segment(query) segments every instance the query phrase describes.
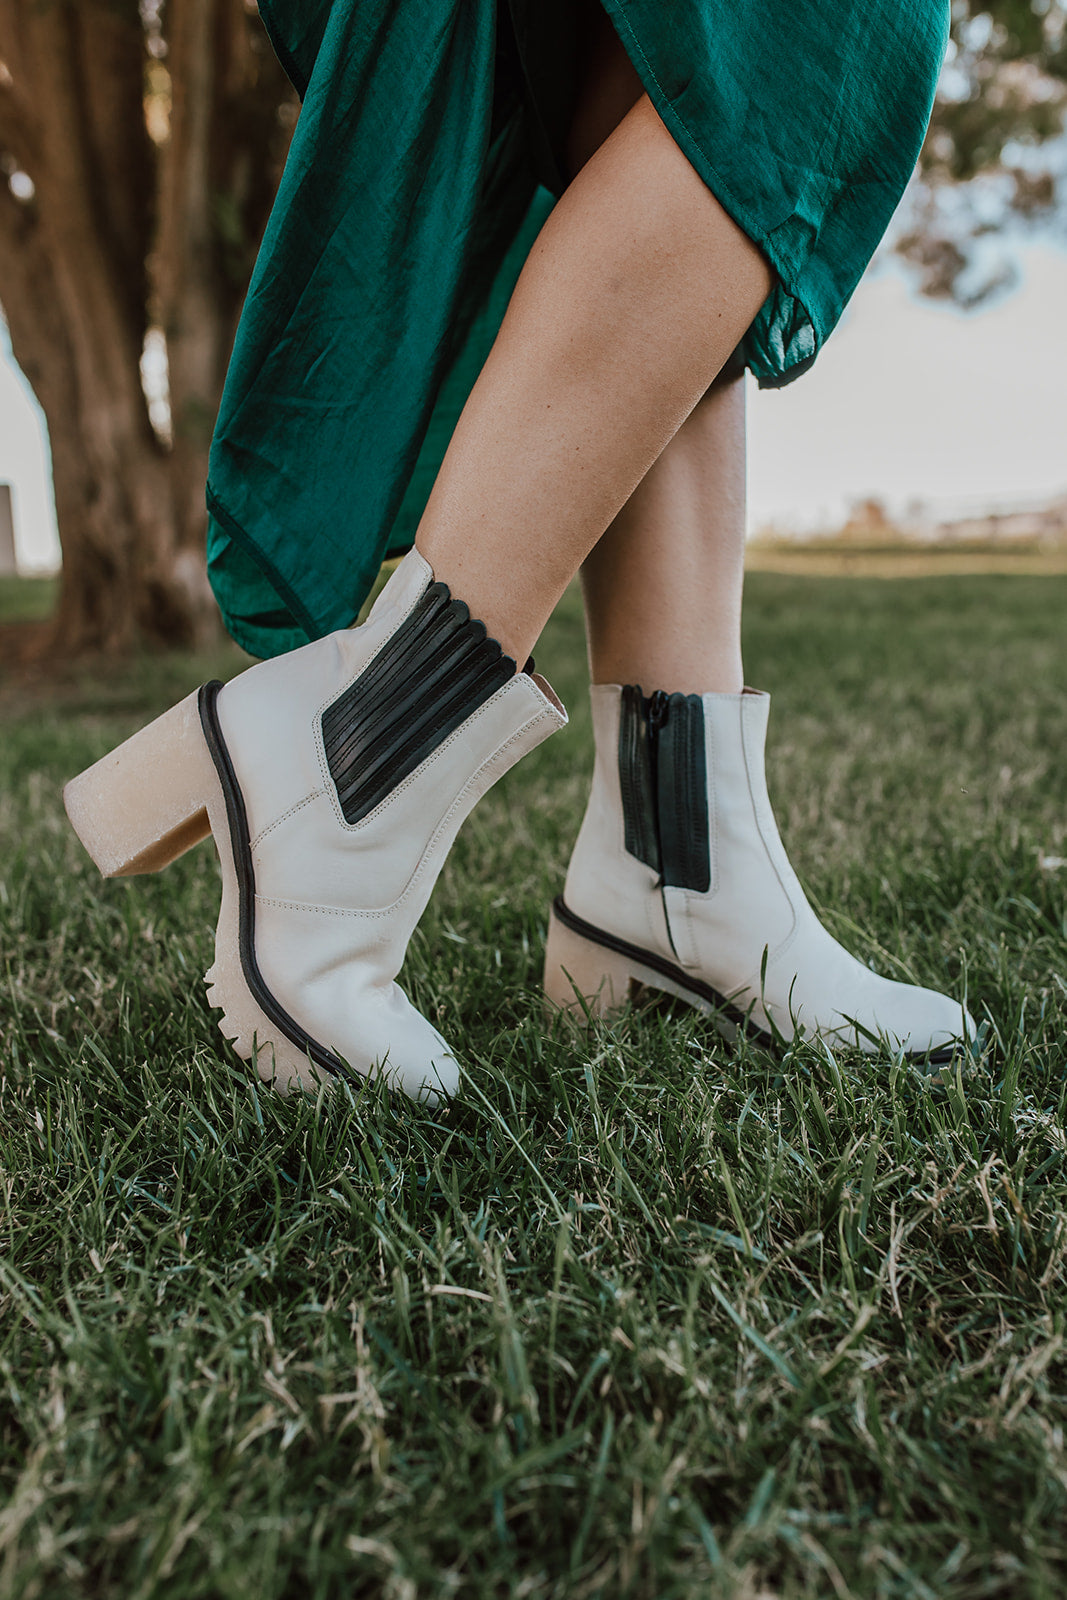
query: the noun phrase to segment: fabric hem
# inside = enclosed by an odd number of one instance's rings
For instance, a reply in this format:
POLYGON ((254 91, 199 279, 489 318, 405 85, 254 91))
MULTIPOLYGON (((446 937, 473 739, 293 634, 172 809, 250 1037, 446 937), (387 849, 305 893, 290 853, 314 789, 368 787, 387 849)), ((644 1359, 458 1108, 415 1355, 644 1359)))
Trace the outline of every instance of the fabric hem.
POLYGON ((302 101, 307 91, 308 81, 300 71, 295 60, 283 40, 272 13, 273 0, 258 0, 258 11, 269 41, 283 69, 302 101))
POLYGON ((811 353, 776 373, 768 371, 754 373, 758 388, 762 390, 776 390, 786 387, 810 369, 820 351, 822 342, 821 336, 816 333, 816 348, 811 353))
MULTIPOLYGON (((265 576, 273 587, 278 597, 288 609, 296 627, 305 633, 309 641, 323 636, 323 629, 317 625, 286 580, 242 526, 222 504, 209 483, 206 490, 207 509, 245 554, 265 576)), ((229 617, 225 616, 227 629, 239 644, 246 647, 233 628, 229 617)))

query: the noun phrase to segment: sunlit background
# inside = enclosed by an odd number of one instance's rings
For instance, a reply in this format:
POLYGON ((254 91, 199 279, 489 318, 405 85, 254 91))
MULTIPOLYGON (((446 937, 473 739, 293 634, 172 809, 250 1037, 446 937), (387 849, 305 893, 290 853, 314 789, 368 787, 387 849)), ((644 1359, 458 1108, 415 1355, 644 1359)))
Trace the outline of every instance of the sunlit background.
MULTIPOLYGON (((927 179, 942 160, 951 182, 914 182, 881 249, 813 371, 782 391, 758 393, 750 384, 749 532, 780 540, 841 529, 860 505, 873 505, 904 532, 956 519, 1057 507, 1057 526, 1067 527, 1067 136, 1042 128, 1042 106, 1063 107, 1063 70, 1037 71, 1034 58, 991 64, 1005 27, 979 8, 957 0, 958 19, 941 80, 938 115, 929 139, 927 179), (967 117, 978 104, 987 120, 1008 117, 1013 131, 992 165, 965 166, 982 141, 953 121, 954 107, 967 117), (916 251, 906 248, 909 232, 920 242, 916 251)), ((0 316, 0 484, 11 484, 18 565, 22 572, 55 571, 60 559, 45 424, 34 397, 14 362, 0 316)), ((166 430, 166 355, 161 334, 150 331, 143 372, 155 422, 166 430)), ((1067 4, 1062 0, 1030 0, 1030 29, 1044 30, 1046 53, 1067 50, 1067 4)), ((7 181, 29 185, 27 175, 16 170, 7 181)))
MULTIPOLYGON (((888 258, 876 263, 858 290, 839 328, 808 375, 781 392, 750 392, 749 528, 801 533, 838 526, 856 501, 875 497, 900 516, 920 500, 937 516, 1031 507, 1067 493, 1067 252, 1050 245, 1027 245, 1018 250, 1019 285, 986 307, 969 312, 916 295, 907 270, 888 258)), ((5 334, 0 329, 0 481, 12 483, 19 567, 26 572, 56 569, 59 551, 43 421, 28 386, 11 359, 5 334)))
POLYGON ((977 512, 1029 508, 1067 493, 1067 252, 1032 246, 1021 253, 1021 286, 988 308, 969 313, 915 296, 902 268, 891 264, 868 273, 841 325, 809 375, 786 390, 750 396, 750 528, 807 531, 839 526, 855 503, 869 496, 883 501, 891 515, 905 518, 920 500, 931 516, 946 519, 977 512))

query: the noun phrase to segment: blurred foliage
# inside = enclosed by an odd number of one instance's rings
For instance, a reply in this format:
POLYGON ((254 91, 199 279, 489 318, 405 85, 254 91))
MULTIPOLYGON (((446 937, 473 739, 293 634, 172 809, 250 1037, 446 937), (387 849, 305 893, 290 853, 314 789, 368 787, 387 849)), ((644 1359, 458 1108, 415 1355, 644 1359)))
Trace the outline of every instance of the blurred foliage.
POLYGON ((1067 0, 953 0, 951 42, 920 167, 921 177, 907 205, 905 229, 895 241, 896 249, 919 268, 922 292, 935 297, 950 297, 965 305, 978 304, 1013 281, 1015 272, 1009 255, 982 247, 992 234, 1033 231, 1062 232, 1067 214, 1067 0))
POLYGON ((1067 101, 1067 0, 997 0, 980 8, 969 0, 958 0, 953 9, 952 48, 923 157, 924 171, 964 182, 1000 163, 1010 141, 1039 145, 1062 132, 1067 101))

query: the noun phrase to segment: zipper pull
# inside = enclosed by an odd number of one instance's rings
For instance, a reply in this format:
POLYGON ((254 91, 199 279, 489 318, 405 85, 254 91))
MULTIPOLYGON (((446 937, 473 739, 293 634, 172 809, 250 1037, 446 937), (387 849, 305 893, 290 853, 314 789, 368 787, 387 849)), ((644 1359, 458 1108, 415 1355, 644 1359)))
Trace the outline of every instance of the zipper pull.
POLYGON ((661 690, 656 690, 650 699, 647 716, 649 730, 652 735, 658 733, 666 723, 669 715, 670 699, 669 695, 661 690))

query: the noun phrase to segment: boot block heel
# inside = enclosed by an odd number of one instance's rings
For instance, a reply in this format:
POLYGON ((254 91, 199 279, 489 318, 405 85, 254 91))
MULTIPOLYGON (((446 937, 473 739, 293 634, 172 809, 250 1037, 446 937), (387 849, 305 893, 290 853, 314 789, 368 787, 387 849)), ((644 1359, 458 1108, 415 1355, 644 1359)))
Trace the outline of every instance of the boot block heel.
POLYGON ((66 784, 63 795, 67 815, 88 853, 105 877, 158 871, 201 840, 210 832, 207 807, 220 787, 200 722, 197 691, 193 693, 66 784))
POLYGON ((579 1016, 586 1014, 594 1018, 606 1018, 622 1009, 629 999, 632 978, 631 965, 625 956, 602 946, 566 927, 553 908, 550 914, 544 974, 545 999, 554 1006, 579 1016))

